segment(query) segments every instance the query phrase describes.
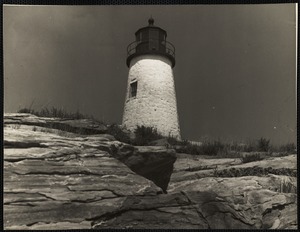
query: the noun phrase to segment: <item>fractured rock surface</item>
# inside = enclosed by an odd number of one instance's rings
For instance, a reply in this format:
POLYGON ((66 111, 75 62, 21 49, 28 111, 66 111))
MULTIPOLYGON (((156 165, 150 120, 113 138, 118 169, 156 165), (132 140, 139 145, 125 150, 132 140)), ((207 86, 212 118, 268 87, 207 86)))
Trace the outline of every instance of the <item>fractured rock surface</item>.
MULTIPOLYGON (((242 164, 240 159, 201 159, 203 158, 188 155, 178 154, 177 159, 174 165, 174 172, 171 178, 168 188, 168 193, 179 192, 183 191, 189 193, 194 193, 198 191, 207 191, 212 192, 218 196, 225 204, 239 214, 246 224, 250 225, 251 228, 276 229, 297 229, 297 178, 292 176, 288 176, 269 174, 261 176, 220 177, 215 176, 216 170, 223 171, 233 169, 240 173, 244 169, 252 168, 254 170, 258 168, 262 168, 275 170, 283 168, 287 168, 295 172, 297 168, 296 154, 283 157, 269 158, 269 159, 242 164)), ((228 225, 223 227, 221 221, 216 228, 228 228, 228 225)))
POLYGON ((240 169, 256 166, 277 169, 287 167, 296 170, 296 156, 294 155, 244 164, 235 159, 203 159, 193 156, 175 155, 173 150, 158 146, 136 147, 116 141, 113 136, 105 134, 103 127, 99 125, 96 133, 91 131, 87 134, 72 133, 68 126, 48 126, 51 120, 61 125, 65 121, 82 132, 86 132, 81 127, 89 128, 87 121, 84 125, 65 120, 38 117, 28 114, 7 114, 4 118, 4 229, 53 229, 86 229, 93 228, 102 229, 106 228, 163 229, 255 229, 263 228, 282 229, 297 229, 297 212, 296 177, 270 174, 262 176, 218 177, 213 175, 217 165, 218 170, 233 168, 240 169), (167 194, 162 193, 167 188, 167 194))
POLYGON ((4 155, 4 221, 6 229, 24 229, 63 228, 91 228, 91 223, 93 219, 120 207, 127 196, 150 196, 155 195, 162 190, 152 182, 134 173, 124 164, 111 156, 108 152, 112 142, 110 136, 105 135, 80 137, 64 137, 55 133, 36 131, 32 131, 33 126, 22 125, 18 128, 9 125, 4 128, 4 155), (18 144, 15 148, 12 144, 18 144))

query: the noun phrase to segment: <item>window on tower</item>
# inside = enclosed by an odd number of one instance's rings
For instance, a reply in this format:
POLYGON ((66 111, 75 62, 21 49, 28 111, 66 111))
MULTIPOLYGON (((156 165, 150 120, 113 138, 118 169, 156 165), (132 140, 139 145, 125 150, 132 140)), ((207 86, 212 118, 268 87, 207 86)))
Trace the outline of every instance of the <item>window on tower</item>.
POLYGON ((130 96, 129 95, 130 99, 132 97, 136 97, 137 93, 137 81, 133 81, 135 82, 131 82, 130 85, 130 94, 129 92, 130 96))

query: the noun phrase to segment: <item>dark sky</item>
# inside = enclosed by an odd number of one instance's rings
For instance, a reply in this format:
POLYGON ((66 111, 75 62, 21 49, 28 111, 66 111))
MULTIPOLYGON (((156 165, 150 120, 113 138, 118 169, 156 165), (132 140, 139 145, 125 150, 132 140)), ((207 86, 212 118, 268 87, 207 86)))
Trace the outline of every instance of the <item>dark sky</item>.
POLYGON ((205 138, 227 141, 247 141, 265 137, 275 144, 290 142, 296 142, 296 4, 260 4, 254 5, 129 6, 4 6, 4 112, 14 112, 23 107, 28 107, 33 103, 33 108, 39 109, 45 106, 63 108, 69 111, 79 111, 109 122, 121 123, 128 71, 125 61, 127 45, 133 41, 135 31, 148 24, 147 20, 152 14, 156 25, 166 30, 168 34, 167 40, 176 46, 176 64, 174 72, 181 132, 183 138, 198 140, 205 138))

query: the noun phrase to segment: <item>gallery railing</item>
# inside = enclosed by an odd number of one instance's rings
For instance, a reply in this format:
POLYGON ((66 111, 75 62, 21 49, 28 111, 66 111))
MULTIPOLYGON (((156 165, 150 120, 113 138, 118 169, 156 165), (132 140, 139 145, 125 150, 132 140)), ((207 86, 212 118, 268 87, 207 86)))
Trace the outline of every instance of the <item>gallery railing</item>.
POLYGON ((135 56, 145 54, 158 54, 166 56, 171 59, 173 66, 175 65, 175 47, 169 42, 164 40, 148 39, 150 40, 142 41, 135 41, 129 44, 127 48, 127 65, 129 65, 130 60, 135 56))

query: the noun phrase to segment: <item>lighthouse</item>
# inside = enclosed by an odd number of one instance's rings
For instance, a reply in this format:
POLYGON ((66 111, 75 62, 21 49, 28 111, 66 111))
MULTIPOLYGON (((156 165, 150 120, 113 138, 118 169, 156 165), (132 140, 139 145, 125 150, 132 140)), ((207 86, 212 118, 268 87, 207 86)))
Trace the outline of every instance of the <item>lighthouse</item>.
POLYGON ((154 25, 154 21, 152 17, 148 21, 148 26, 138 29, 135 34, 135 41, 129 44, 127 48, 127 58, 126 63, 129 68, 127 87, 122 124, 129 130, 134 131, 137 126, 143 126, 156 128, 158 132, 165 136, 171 136, 180 139, 180 132, 174 79, 173 68, 175 65, 175 48, 171 43, 166 40, 167 36, 167 32, 161 28, 154 25))

